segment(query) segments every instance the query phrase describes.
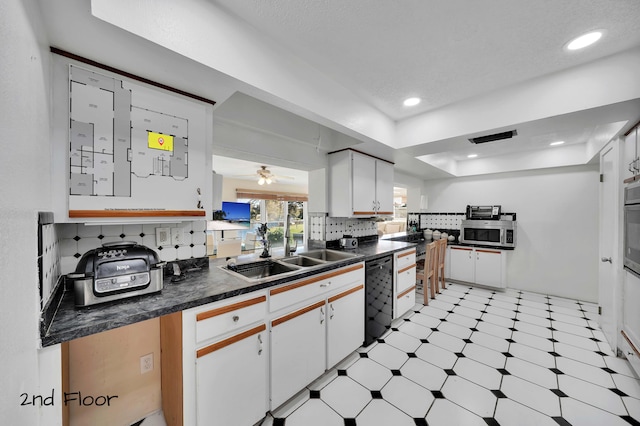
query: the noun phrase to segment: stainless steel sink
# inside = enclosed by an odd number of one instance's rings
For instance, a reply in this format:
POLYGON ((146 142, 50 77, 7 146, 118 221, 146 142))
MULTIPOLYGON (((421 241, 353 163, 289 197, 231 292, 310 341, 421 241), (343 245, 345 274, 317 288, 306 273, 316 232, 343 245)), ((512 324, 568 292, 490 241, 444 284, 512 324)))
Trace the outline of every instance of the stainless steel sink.
POLYGON ((298 266, 279 262, 272 260, 264 260, 243 264, 238 264, 234 269, 224 268, 227 271, 241 275, 252 280, 258 280, 277 275, 284 274, 302 269, 298 266))
POLYGON ((233 275, 253 283, 267 282, 273 279, 294 275, 300 271, 307 270, 330 263, 351 258, 357 257, 357 254, 327 249, 318 249, 304 252, 299 255, 278 259, 267 259, 244 263, 238 263, 235 267, 219 266, 219 268, 233 275))
POLYGON ((320 265, 326 263, 326 261, 310 257, 307 257, 303 255, 298 255, 300 256, 295 256, 282 259, 280 261, 285 263, 299 266, 304 267, 310 267, 320 265))
POLYGON ((330 262, 348 259, 353 258, 358 256, 358 254, 342 251, 333 250, 329 249, 318 249, 301 253, 300 256, 321 260, 326 262, 330 262))

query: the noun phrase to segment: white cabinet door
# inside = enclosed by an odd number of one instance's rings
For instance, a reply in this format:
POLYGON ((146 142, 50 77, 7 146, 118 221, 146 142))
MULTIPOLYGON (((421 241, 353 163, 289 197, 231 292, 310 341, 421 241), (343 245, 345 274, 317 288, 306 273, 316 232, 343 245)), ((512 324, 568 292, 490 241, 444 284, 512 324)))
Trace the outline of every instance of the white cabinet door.
POLYGON ((327 312, 328 317, 327 324, 327 369, 331 368, 359 347, 361 346, 364 340, 364 285, 360 284, 328 299, 327 312))
MULTIPOLYGON (((354 215, 371 215, 375 214, 376 206, 375 202, 376 198, 376 161, 374 158, 356 153, 352 153, 352 192, 353 202, 352 206, 354 215)), ((348 182, 344 182, 344 185, 348 185, 348 182)))
POLYGON ((415 285, 410 288, 399 294, 396 298, 396 308, 394 314, 394 319, 399 318, 412 308, 414 307, 416 298, 416 289, 415 285))
POLYGON ((475 283, 488 286, 499 287, 503 287, 502 272, 502 251, 483 249, 475 249, 475 283))
POLYGON ((267 401, 267 361, 268 336, 265 323, 251 329, 199 349, 196 353, 196 373, 197 391, 196 400, 198 425, 218 425, 225 426, 235 424, 253 425, 262 418, 268 410, 267 401))
POLYGON ((394 210, 393 202, 394 172, 393 165, 389 163, 380 160, 376 160, 376 191, 377 213, 384 215, 394 215, 394 210))
POLYGON ((325 300, 323 300, 277 318, 271 321, 271 410, 275 409, 319 376, 325 371, 326 337, 326 309, 325 300))
POLYGON ((470 282, 474 282, 475 278, 475 261, 473 249, 468 247, 451 247, 450 254, 450 267, 451 269, 449 278, 462 281, 470 282))

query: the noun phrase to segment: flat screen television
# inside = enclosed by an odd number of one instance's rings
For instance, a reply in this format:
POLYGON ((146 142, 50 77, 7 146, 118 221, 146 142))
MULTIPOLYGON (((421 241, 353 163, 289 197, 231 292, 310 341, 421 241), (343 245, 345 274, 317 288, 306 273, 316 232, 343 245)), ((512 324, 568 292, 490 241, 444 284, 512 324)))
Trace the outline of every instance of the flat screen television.
POLYGON ((250 228, 250 204, 248 203, 230 202, 222 201, 222 210, 214 211, 213 216, 213 221, 222 221, 239 226, 250 228))

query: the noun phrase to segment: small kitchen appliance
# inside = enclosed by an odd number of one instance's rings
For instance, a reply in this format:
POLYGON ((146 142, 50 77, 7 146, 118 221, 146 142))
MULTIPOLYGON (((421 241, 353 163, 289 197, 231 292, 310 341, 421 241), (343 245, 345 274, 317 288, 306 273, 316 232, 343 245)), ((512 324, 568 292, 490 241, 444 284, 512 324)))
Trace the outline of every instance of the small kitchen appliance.
POLYGON ((343 238, 340 239, 340 247, 344 249, 356 249, 358 246, 358 240, 349 235, 343 235, 343 238))
POLYGON ((464 244, 471 244, 495 247, 504 248, 515 248, 516 243, 517 223, 515 220, 462 220, 459 241, 464 244))
POLYGON ((466 210, 466 220, 499 220, 501 213, 501 205, 479 206, 475 206, 467 205, 466 210))
POLYGON ((134 242, 114 242, 105 243, 100 247, 86 252, 80 259, 74 273, 67 275, 67 279, 73 283, 75 302, 77 308, 161 291, 163 287, 163 269, 166 263, 160 261, 156 252, 145 246, 139 245, 134 242))

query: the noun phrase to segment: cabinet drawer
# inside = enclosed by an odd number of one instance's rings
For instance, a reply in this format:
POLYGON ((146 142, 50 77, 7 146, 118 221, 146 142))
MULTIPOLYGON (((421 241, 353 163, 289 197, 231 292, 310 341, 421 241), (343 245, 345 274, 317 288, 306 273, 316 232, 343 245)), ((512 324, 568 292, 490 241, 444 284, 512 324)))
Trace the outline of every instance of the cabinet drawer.
POLYGON ((362 263, 352 265, 333 271, 316 275, 275 288, 270 290, 270 311, 274 312, 286 307, 296 304, 305 300, 323 295, 338 288, 357 282, 364 283, 364 267, 362 263))
POLYGON ((396 301, 396 309, 393 316, 394 318, 398 318, 403 315, 408 311, 414 307, 415 303, 416 288, 415 285, 408 289, 398 294, 396 301))
POLYGON ((396 287, 397 293, 400 293, 412 286, 415 286, 416 282, 416 265, 415 263, 402 269, 398 270, 396 278, 396 287))
POLYGON ((266 313, 266 296, 264 293, 259 295, 246 296, 241 299, 234 298, 233 301, 216 302, 196 313, 196 342, 199 343, 222 334, 242 328, 256 322, 264 320, 266 313))
POLYGON ((396 272, 404 269, 411 265, 414 265, 416 262, 416 249, 411 249, 413 250, 404 251, 396 254, 396 272))

